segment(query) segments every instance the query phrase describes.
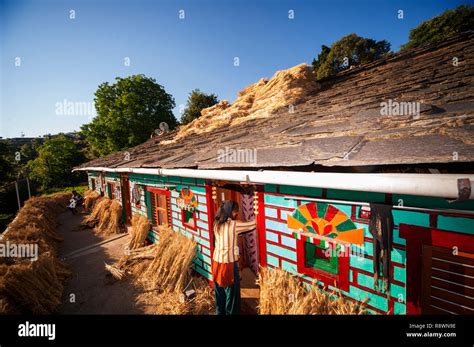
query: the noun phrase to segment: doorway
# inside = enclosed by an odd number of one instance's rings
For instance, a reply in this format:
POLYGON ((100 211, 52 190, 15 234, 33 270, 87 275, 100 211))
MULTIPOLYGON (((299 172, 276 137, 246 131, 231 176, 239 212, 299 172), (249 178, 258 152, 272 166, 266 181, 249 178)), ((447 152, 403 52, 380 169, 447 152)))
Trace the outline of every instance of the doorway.
MULTIPOLYGON (((256 314, 259 297, 259 288, 257 284, 257 279, 259 267, 259 251, 258 232, 255 230, 238 236, 239 254, 239 267, 241 282, 240 281, 242 304, 241 310, 243 314, 256 314)), ((213 204, 213 208, 214 216, 224 200, 231 200, 236 201, 239 205, 239 213, 238 220, 245 221, 252 221, 256 219, 254 211, 254 197, 255 187, 247 185, 227 184, 222 184, 216 188, 216 199, 213 204)))
POLYGON ((408 314, 474 314, 474 236, 469 234, 404 224, 400 224, 399 229, 400 237, 406 239, 406 275, 407 281, 406 286, 407 290, 406 305, 408 314))
POLYGON ((122 213, 122 219, 123 223, 127 226, 131 224, 131 216, 132 214, 130 200, 130 185, 129 181, 128 174, 124 173, 122 173, 120 177, 121 186, 122 190, 122 207, 123 212, 122 213))
POLYGON ((452 249, 440 247, 434 247, 430 245, 423 245, 422 248, 422 290, 421 313, 426 314, 474 314, 474 255, 469 253, 462 252, 454 255, 452 249))

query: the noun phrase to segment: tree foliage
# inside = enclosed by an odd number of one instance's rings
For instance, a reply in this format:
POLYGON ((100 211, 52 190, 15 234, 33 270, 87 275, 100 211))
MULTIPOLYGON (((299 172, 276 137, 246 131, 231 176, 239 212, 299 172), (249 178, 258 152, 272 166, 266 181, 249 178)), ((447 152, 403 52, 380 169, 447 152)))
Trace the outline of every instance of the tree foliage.
POLYGON ((13 163, 13 156, 8 142, 4 140, 0 140, 0 184, 4 184, 8 180, 12 179, 13 163))
POLYGON ((406 44, 402 46, 402 50, 404 49, 417 47, 421 45, 438 42, 445 40, 452 36, 465 31, 474 30, 474 7, 467 5, 462 5, 454 9, 445 11, 444 13, 429 20, 423 22, 418 26, 410 31, 409 40, 406 44))
POLYGON ((71 173, 72 168, 78 165, 84 161, 84 156, 74 141, 66 136, 61 134, 47 139, 42 145, 37 148, 37 158, 28 162, 28 168, 30 171, 30 178, 39 183, 44 190, 52 187, 59 187, 74 184, 78 175, 71 173))
POLYGON ((172 112, 175 105, 173 97, 165 91, 164 87, 158 84, 154 79, 141 75, 134 75, 126 78, 116 78, 116 82, 111 85, 106 82, 100 85, 95 94, 95 104, 97 115, 91 122, 82 126, 81 130, 90 146, 93 153, 100 156, 109 154, 142 143, 148 139, 153 130, 158 129, 161 122, 166 122, 171 130, 177 125, 177 121, 172 112))
POLYGON ((325 45, 321 45, 321 52, 319 53, 317 58, 313 59, 312 64, 314 71, 318 71, 318 70, 323 63, 324 62, 325 62, 330 51, 331 50, 330 47, 329 47, 325 45))
POLYGON ((186 107, 181 118, 181 123, 184 124, 190 123, 193 120, 201 116, 201 110, 205 108, 210 107, 214 105, 218 102, 218 97, 214 94, 206 94, 202 92, 198 89, 194 89, 189 95, 186 105, 186 107))
POLYGON ((350 67, 368 63, 381 58, 390 52, 390 43, 385 40, 377 41, 372 39, 360 37, 354 33, 348 35, 333 43, 330 49, 326 46, 322 46, 322 50, 317 59, 313 60, 313 65, 318 80, 334 75, 350 67))

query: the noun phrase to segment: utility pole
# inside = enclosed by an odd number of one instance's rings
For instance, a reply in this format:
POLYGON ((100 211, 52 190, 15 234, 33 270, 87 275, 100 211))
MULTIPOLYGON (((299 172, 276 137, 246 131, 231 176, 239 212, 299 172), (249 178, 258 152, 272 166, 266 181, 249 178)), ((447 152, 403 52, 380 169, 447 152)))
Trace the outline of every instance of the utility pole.
POLYGON ((15 184, 16 191, 18 206, 20 210, 21 208, 21 203, 19 193, 18 182, 16 179, 15 184))
POLYGON ((28 176, 26 179, 28 191, 29 198, 31 198, 31 195, 30 184, 28 176))

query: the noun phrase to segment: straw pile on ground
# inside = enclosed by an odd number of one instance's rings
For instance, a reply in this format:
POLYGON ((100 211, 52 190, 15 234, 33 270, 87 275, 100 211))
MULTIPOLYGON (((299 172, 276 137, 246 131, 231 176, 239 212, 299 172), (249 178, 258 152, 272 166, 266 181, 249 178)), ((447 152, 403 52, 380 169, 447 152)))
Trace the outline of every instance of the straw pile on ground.
POLYGON ((104 235, 119 234, 122 230, 121 226, 122 208, 118 201, 103 197, 96 201, 91 214, 84 219, 81 224, 82 226, 90 228, 95 228, 94 230, 96 234, 104 235))
POLYGON ((93 190, 87 190, 84 194, 84 209, 89 212, 92 212, 95 205, 102 197, 97 191, 93 190))
POLYGON ((191 269, 196 252, 196 242, 189 238, 168 228, 160 230, 160 240, 155 244, 128 251, 126 255, 114 266, 132 276, 135 283, 145 291, 138 297, 138 303, 148 307, 148 312, 155 314, 202 314, 209 313, 213 308, 213 299, 212 290, 205 280, 199 277, 193 277, 191 269))
POLYGON ((131 223, 132 228, 131 229, 131 239, 127 249, 131 250, 136 249, 144 246, 148 233, 150 229, 150 225, 147 217, 146 217, 137 213, 133 217, 131 223))
POLYGON ((57 257, 57 245, 62 239, 55 232, 58 225, 56 218, 58 214, 66 210, 66 206, 70 197, 70 193, 57 193, 52 195, 32 198, 27 201, 14 220, 8 227, 1 242, 9 245, 18 245, 33 244, 38 246, 38 259, 33 262, 31 258, 4 257, 0 258, 0 314, 30 313, 37 314, 51 314, 60 302, 66 279, 70 274, 66 267, 57 257))
POLYGON ((336 293, 332 295, 326 293, 320 290, 316 285, 306 288, 301 283, 296 277, 281 269, 272 269, 262 268, 259 275, 260 293, 259 314, 285 315, 283 314, 308 315, 323 314, 330 315, 334 314, 341 315, 357 315, 366 313, 363 304, 350 301, 342 297, 340 293, 336 293))

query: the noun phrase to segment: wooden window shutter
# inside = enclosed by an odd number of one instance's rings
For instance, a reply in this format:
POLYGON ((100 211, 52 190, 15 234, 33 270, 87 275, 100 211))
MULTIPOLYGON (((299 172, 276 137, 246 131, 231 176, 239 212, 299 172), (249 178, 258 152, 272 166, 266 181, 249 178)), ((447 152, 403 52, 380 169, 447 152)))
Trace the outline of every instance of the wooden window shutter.
POLYGON ((152 223, 154 226, 158 225, 158 217, 156 211, 157 211, 156 208, 157 203, 156 201, 156 197, 155 193, 150 192, 150 206, 152 223))

